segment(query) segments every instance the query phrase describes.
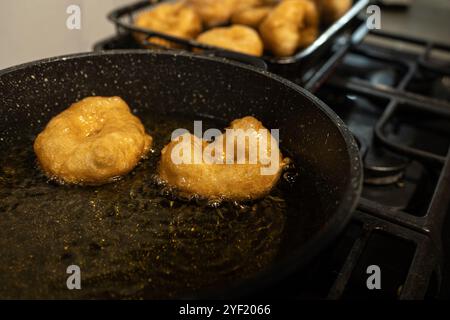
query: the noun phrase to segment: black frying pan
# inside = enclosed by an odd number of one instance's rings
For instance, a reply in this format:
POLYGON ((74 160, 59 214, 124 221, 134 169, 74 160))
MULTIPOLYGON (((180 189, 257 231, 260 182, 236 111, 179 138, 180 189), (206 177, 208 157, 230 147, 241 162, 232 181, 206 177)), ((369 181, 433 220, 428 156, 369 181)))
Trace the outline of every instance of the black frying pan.
POLYGON ((114 298, 133 297, 156 298, 241 295, 253 292, 283 277, 303 266, 342 231, 354 209, 361 191, 362 177, 359 153, 354 139, 342 121, 322 102, 301 88, 281 78, 255 68, 219 59, 186 54, 154 53, 147 51, 120 51, 107 53, 85 54, 49 59, 16 67, 0 72, 0 283, 0 296, 4 298, 114 298), (231 120, 252 114, 268 128, 280 129, 281 150, 295 162, 287 170, 276 189, 265 199, 243 204, 229 203, 213 206, 200 199, 188 200, 177 199, 153 180, 161 147, 168 142, 171 130, 181 126, 192 126, 192 120, 204 120, 204 126, 224 128, 231 120), (33 140, 51 118, 81 98, 92 95, 119 96, 125 99, 156 140, 155 153, 120 181, 100 187, 80 187, 60 186, 48 181, 38 169, 32 147, 33 140), (69 291, 66 287, 66 267, 74 264, 80 266, 82 274, 82 290, 69 291))

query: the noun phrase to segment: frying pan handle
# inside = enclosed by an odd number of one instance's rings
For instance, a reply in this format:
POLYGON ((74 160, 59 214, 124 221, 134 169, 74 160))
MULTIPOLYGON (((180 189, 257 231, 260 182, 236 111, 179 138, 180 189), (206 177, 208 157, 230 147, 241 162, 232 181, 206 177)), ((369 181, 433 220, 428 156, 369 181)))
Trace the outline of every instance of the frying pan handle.
POLYGON ((259 58, 248 55, 233 52, 229 51, 211 50, 206 50, 201 53, 204 55, 217 57, 224 58, 234 61, 253 66, 254 67, 267 71, 268 69, 266 62, 259 58))

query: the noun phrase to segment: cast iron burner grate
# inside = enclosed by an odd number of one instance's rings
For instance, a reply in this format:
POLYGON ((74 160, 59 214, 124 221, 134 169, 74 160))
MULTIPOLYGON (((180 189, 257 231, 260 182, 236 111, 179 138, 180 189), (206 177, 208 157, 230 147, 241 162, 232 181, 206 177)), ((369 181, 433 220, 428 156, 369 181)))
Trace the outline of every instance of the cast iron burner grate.
MULTIPOLYGON (((444 224, 449 207, 450 197, 450 60, 435 57, 436 51, 450 59, 450 46, 379 32, 371 32, 363 43, 339 49, 305 85, 333 108, 345 121, 359 142, 365 169, 365 185, 362 199, 352 222, 338 242, 317 258, 309 272, 287 281, 293 289, 289 291, 292 297, 309 298, 354 299, 375 298, 414 299, 448 297, 450 269, 446 260, 450 257, 449 241, 443 241, 444 224), (366 283, 368 276, 366 268, 375 264, 382 269, 382 290, 368 290, 366 283), (310 286, 294 286, 306 281, 310 286)), ((285 284, 280 284, 280 293, 287 289, 285 284)))
MULTIPOLYGON (((313 261, 309 267, 263 293, 262 297, 320 299, 413 299, 450 297, 450 225, 446 220, 450 199, 450 46, 376 31, 369 33, 363 23, 354 34, 355 41, 337 44, 317 68, 292 80, 301 84, 330 105, 348 125, 358 141, 364 161, 365 173, 365 183, 362 199, 352 221, 338 240, 313 261), (371 265, 378 265, 381 270, 381 290, 368 290, 366 284, 368 276, 367 267, 371 265)), ((136 46, 131 36, 122 34, 98 44, 95 48, 106 50, 132 48, 136 46)))

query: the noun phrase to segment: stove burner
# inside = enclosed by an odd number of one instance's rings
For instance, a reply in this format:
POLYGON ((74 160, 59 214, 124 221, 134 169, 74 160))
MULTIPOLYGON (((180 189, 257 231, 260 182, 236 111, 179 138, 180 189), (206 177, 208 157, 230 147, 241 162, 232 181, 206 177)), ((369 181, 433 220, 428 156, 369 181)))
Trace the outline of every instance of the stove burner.
POLYGON ((406 168, 400 171, 396 177, 394 171, 391 177, 383 178, 386 180, 392 179, 396 182, 381 184, 371 184, 366 182, 366 186, 363 191, 363 198, 382 204, 393 210, 407 212, 408 215, 423 217, 426 213, 427 207, 433 194, 433 182, 430 174, 423 165, 418 162, 410 162, 406 168))
POLYGON ((369 151, 364 159, 364 180, 366 184, 380 186, 393 184, 398 182, 403 178, 405 170, 410 162, 407 158, 399 156, 382 148, 374 146, 369 151))

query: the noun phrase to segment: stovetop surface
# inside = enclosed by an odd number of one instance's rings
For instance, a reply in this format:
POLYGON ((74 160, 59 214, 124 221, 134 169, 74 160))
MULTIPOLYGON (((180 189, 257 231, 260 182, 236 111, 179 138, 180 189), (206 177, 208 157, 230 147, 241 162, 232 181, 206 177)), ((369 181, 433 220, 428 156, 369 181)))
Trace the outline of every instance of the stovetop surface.
MULTIPOLYGON (((422 40, 373 31, 362 44, 347 43, 341 47, 337 46, 324 59, 317 69, 310 73, 310 78, 289 79, 306 87, 330 106, 347 124, 358 142, 364 165, 365 183, 360 204, 345 232, 306 268, 261 294, 263 297, 321 299, 397 299, 450 298, 450 217, 448 213, 450 196, 450 46, 422 40), (368 290, 366 283, 369 276, 367 268, 373 265, 379 266, 382 277, 382 290, 368 290)), ((137 45, 129 38, 120 36, 100 44, 103 49, 133 48, 137 45)))
POLYGON ((392 299, 431 298, 450 298, 450 219, 446 219, 450 197, 450 163, 449 159, 450 135, 450 51, 448 47, 416 39, 399 37, 376 32, 370 37, 398 42, 403 41, 415 50, 396 50, 366 41, 362 44, 351 47, 335 66, 335 70, 318 86, 310 85, 316 95, 328 104, 346 123, 359 143, 364 165, 365 181, 361 202, 353 219, 342 236, 314 261, 309 268, 277 286, 274 296, 303 298, 362 299, 369 298, 392 299), (368 290, 366 282, 370 275, 366 269, 372 265, 380 267, 382 278, 382 290, 368 290))

